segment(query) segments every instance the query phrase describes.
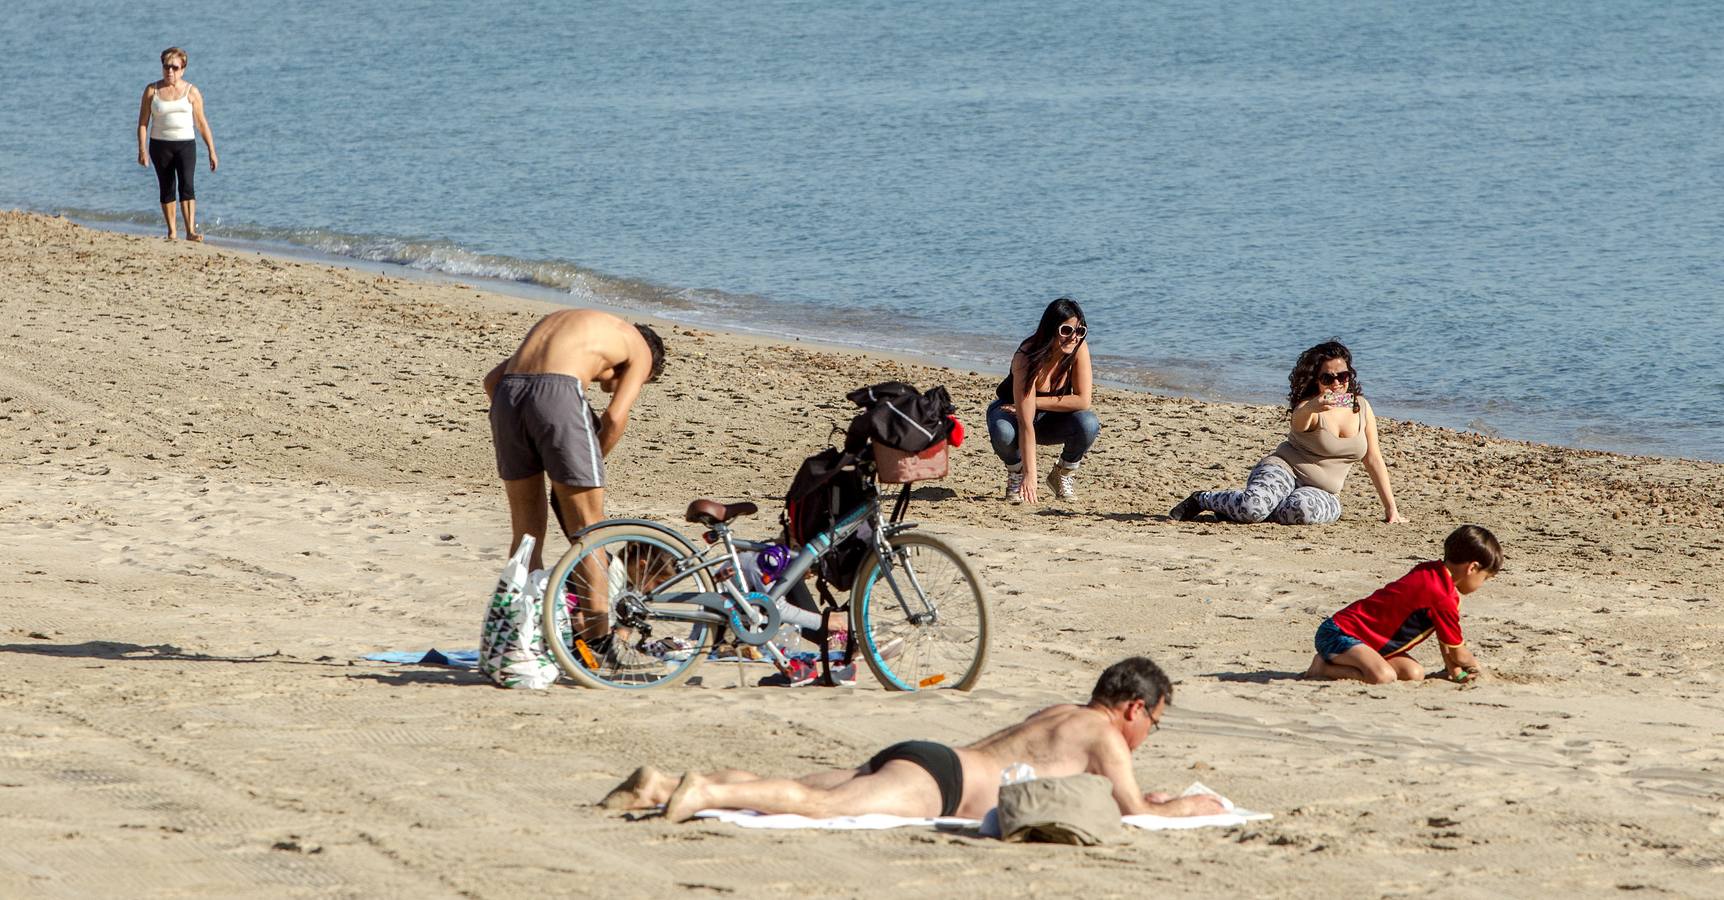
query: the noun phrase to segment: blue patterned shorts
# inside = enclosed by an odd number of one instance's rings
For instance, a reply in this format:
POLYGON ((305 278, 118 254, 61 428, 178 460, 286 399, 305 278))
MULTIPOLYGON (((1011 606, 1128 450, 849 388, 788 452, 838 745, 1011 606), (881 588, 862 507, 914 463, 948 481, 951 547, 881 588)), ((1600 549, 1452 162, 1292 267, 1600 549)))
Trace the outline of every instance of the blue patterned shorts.
POLYGON ((1335 624, 1332 618, 1326 618, 1316 631, 1314 641, 1315 650, 1327 661, 1331 661, 1340 654, 1363 642, 1347 634, 1335 624))

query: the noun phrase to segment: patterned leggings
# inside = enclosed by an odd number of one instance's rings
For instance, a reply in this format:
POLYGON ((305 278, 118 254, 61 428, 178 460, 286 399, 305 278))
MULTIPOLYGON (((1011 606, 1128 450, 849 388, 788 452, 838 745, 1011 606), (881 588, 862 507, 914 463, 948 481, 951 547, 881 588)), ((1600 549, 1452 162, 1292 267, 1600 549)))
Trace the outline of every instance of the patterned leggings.
POLYGON ((1337 496, 1312 486, 1297 487, 1293 475, 1280 466, 1265 462, 1253 467, 1243 490, 1202 492, 1198 498, 1202 509, 1212 511, 1222 518, 1237 522, 1256 523, 1268 520, 1281 524, 1327 524, 1339 520, 1342 507, 1337 496))

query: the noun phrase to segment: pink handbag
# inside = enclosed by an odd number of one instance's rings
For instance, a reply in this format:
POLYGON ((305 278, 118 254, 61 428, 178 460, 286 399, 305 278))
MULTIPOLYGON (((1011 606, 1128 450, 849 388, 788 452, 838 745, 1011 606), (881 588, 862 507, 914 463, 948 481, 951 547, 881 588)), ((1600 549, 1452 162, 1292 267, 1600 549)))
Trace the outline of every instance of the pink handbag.
POLYGON ((877 443, 873 447, 878 482, 886 484, 900 484, 946 478, 949 472, 948 442, 942 440, 919 453, 911 453, 877 443))

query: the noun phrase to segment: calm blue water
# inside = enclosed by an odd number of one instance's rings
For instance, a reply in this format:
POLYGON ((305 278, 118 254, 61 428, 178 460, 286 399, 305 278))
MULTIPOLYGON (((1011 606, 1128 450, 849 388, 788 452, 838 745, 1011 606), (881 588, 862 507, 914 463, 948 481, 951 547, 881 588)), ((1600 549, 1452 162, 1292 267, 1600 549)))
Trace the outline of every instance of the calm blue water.
POLYGON ((1334 335, 1353 346, 1368 391, 1383 414, 1566 444, 1724 460, 1724 5, 1713 2, 1434 2, 1394 5, 1340 0, 1152 3, 934 0, 506 3, 475 13, 456 0, 175 3, 172 14, 112 2, 12 0, 5 15, 9 100, 0 106, 0 205, 68 212, 96 222, 156 222, 154 176, 134 164, 137 100, 169 43, 190 51, 189 78, 205 92, 223 167, 198 176, 200 215, 212 235, 522 281, 693 320, 925 352, 997 369, 1049 299, 1067 293, 1085 304, 1104 378, 1174 391, 1273 402, 1299 349, 1334 335))

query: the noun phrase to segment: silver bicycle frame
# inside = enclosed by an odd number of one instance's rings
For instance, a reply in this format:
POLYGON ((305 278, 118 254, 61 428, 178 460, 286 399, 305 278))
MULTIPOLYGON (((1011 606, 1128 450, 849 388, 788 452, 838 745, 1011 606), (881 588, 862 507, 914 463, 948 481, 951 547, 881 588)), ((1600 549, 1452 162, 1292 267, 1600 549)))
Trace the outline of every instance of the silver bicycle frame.
MULTIPOLYGON (((658 523, 639 519, 612 519, 598 525, 624 523, 644 526, 663 533, 692 552, 668 580, 654 588, 655 599, 644 604, 651 618, 730 627, 738 640, 756 646, 764 645, 776 662, 784 663, 781 652, 771 642, 782 624, 778 605, 828 550, 856 534, 864 524, 872 524, 874 550, 883 577, 906 617, 918 623, 938 615, 913 570, 903 567, 923 610, 912 611, 905 592, 893 572, 899 566, 889 537, 915 527, 914 523, 887 523, 877 494, 840 519, 831 529, 815 535, 808 541, 767 592, 768 603, 761 606, 746 601, 747 585, 742 573, 739 551, 763 549, 768 543, 735 538, 724 522, 712 526, 718 540, 710 547, 698 550, 684 536, 658 523), (731 566, 728 577, 714 579, 718 590, 665 593, 665 589, 704 571, 714 571, 725 565, 731 566)), ((571 537, 576 540, 596 524, 571 537)))

